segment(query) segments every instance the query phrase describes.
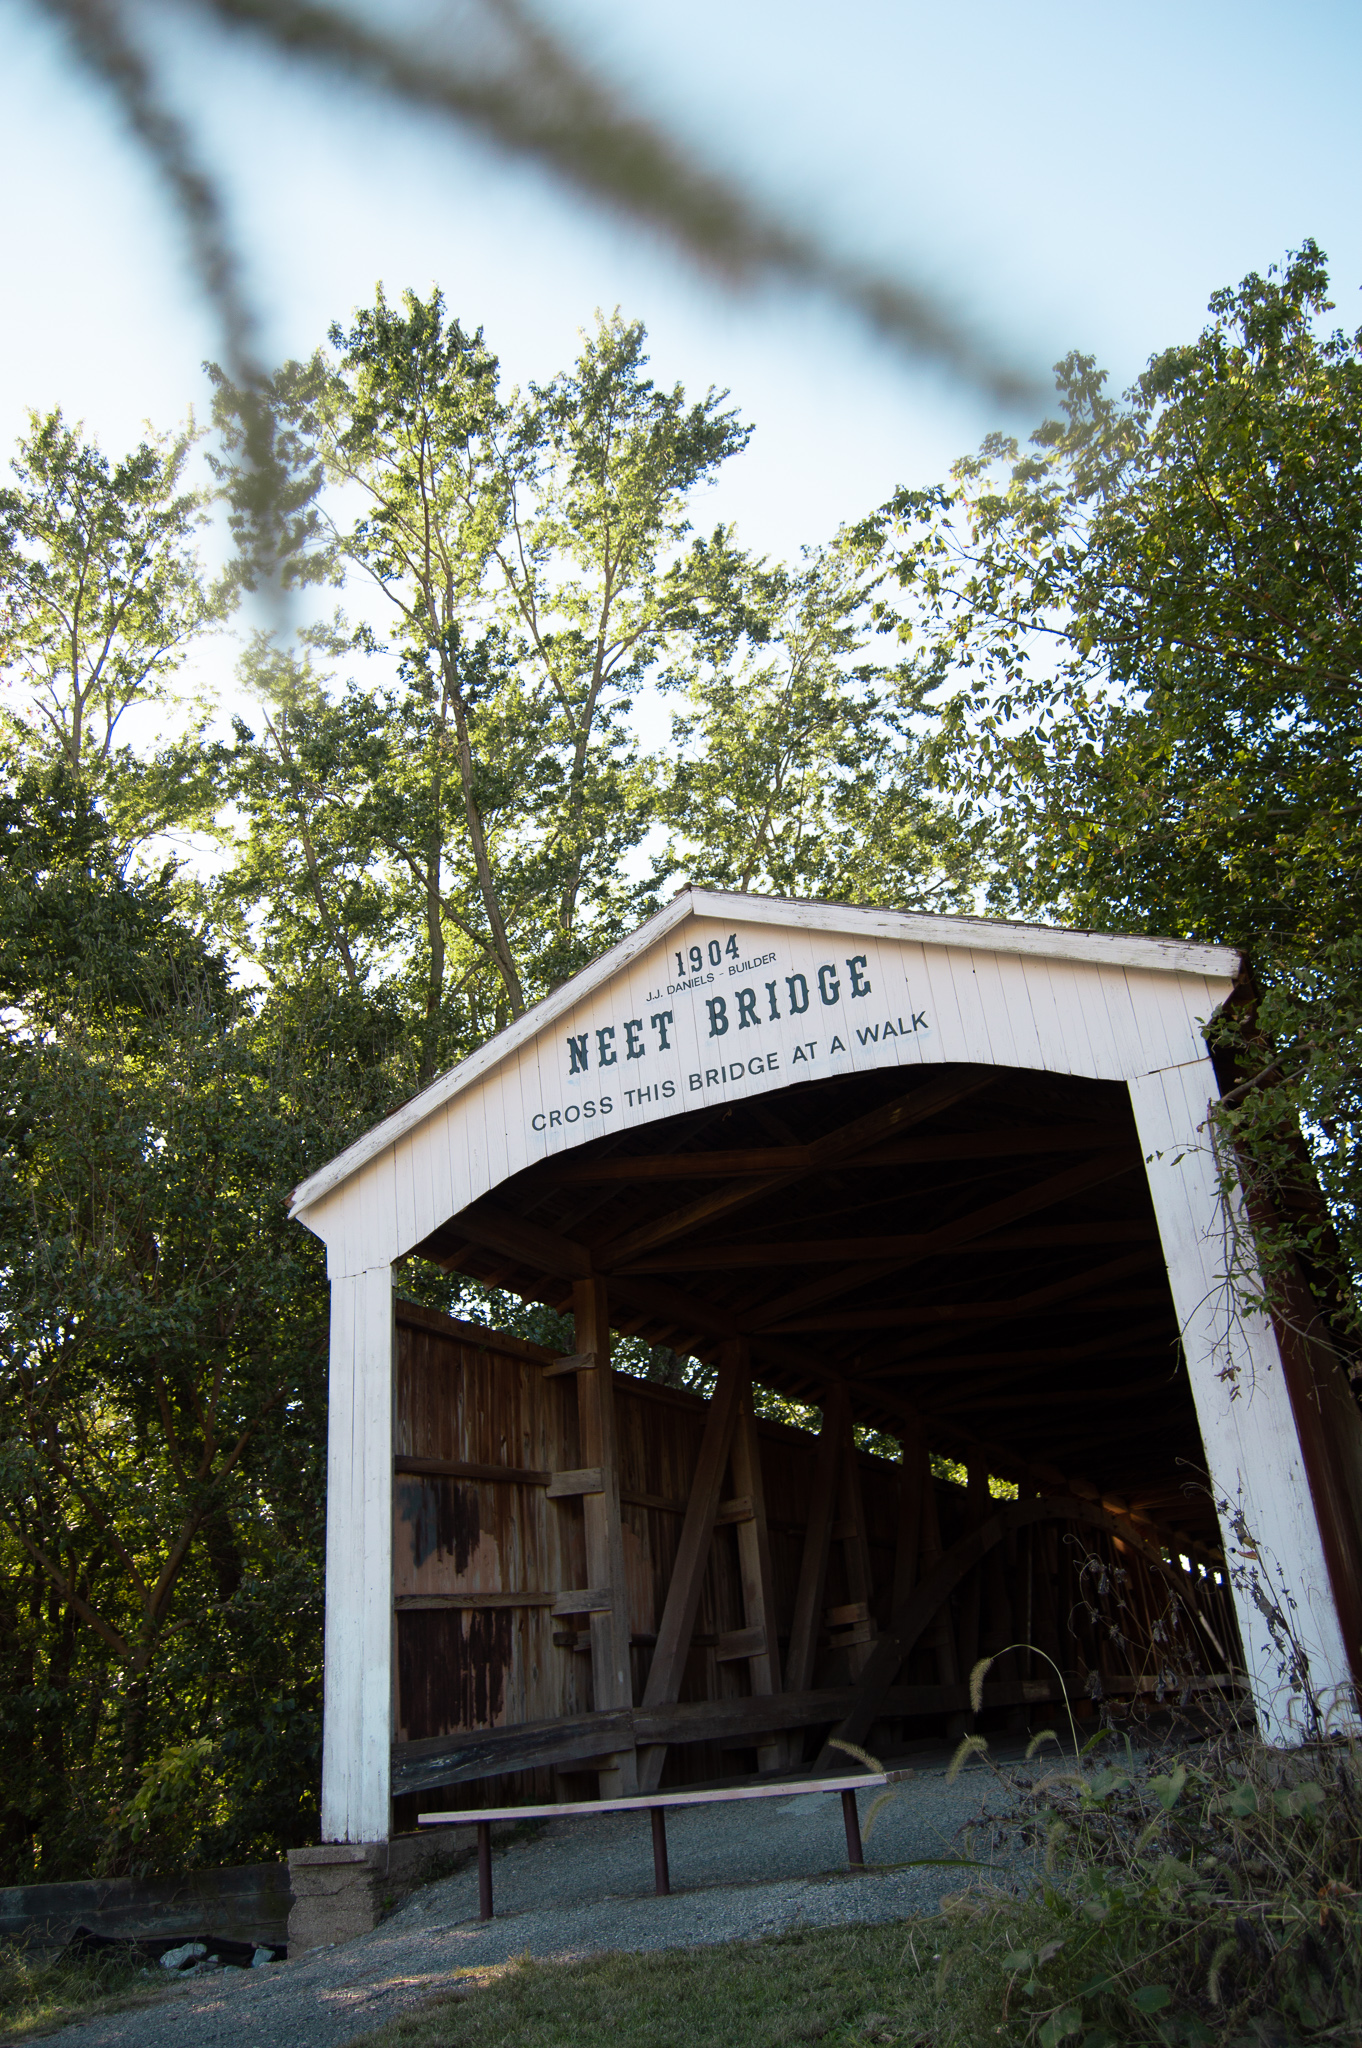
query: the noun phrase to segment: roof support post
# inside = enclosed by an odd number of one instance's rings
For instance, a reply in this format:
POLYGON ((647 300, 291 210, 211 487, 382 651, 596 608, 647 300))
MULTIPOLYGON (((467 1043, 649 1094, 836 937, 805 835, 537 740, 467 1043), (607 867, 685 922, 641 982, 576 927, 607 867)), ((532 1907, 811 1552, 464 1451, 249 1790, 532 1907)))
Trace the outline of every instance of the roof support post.
MULTIPOLYGON (((723 1347, 722 1357, 732 1349, 741 1384, 731 1455, 734 1492, 751 1503, 750 1515, 738 1523, 736 1529, 746 1628, 763 1631, 764 1648, 747 1659, 752 1695, 772 1695, 781 1691, 777 1621, 761 1459, 746 1341, 738 1340, 723 1347)), ((782 1769, 788 1747, 783 1739, 774 1737, 758 1747, 758 1769, 764 1772, 782 1769)))
POLYGON ((1304 1680, 1334 1729, 1357 1724, 1356 1695, 1317 1511, 1280 1351, 1267 1317, 1243 1312, 1234 1295, 1234 1268, 1243 1275, 1249 1255, 1247 1218, 1224 1216, 1207 1127, 1208 1091, 1214 1085, 1208 1060, 1132 1079, 1129 1087, 1217 1508, 1253 1696, 1265 1740, 1289 1747, 1310 1733, 1310 1711, 1299 1687, 1304 1680), (1230 1256, 1233 1234, 1241 1239, 1237 1261, 1230 1256))
POLYGON ((383 1843, 389 1838, 393 1670, 392 1524, 393 1520, 393 1422, 395 1331, 391 1267, 385 1263, 355 1274, 334 1276, 331 1280, 321 1836, 325 1842, 383 1843))
POLYGON ((795 1602, 785 1678, 787 1692, 802 1691, 811 1687, 822 1614, 828 1559, 839 1485, 843 1437, 850 1425, 845 1389, 839 1384, 829 1388, 823 1407, 822 1423, 816 1451, 807 1527, 795 1602))
MULTIPOLYGON (((671 1704, 678 1699, 698 1612, 722 1488, 736 1426, 745 1368, 745 1347, 726 1343, 721 1349, 717 1382, 710 1400, 701 1447, 642 1704, 646 1709, 671 1704)), ((639 1765, 640 1790, 656 1790, 666 1758, 666 1745, 656 1744, 644 1748, 639 1765)))
MULTIPOLYGON (((577 1353, 595 1355, 596 1365, 576 1372, 583 1465, 600 1469, 602 1490, 583 1496, 588 1584, 610 1590, 610 1608, 590 1614, 590 1626, 594 1706, 597 1711, 632 1707, 629 1598, 624 1564, 614 1372, 610 1359, 610 1325, 605 1282, 595 1277, 574 1282, 573 1301, 577 1353)), ((606 1798, 630 1795, 638 1789, 635 1750, 617 1752, 600 1771, 600 1793, 606 1798)))

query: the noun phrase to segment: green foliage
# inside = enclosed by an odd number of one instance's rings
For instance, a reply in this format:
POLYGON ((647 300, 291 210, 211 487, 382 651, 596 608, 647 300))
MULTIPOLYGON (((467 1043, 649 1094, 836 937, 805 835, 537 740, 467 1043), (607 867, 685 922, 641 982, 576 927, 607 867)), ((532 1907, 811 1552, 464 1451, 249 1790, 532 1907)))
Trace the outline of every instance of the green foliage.
MULTIPOLYGON (((248 856, 233 885, 242 901, 272 872, 293 882, 313 941, 358 986, 363 953, 383 944, 400 955, 423 1009, 418 1067, 422 1081, 570 974, 622 931, 637 902, 621 866, 653 822, 653 774, 639 757, 627 716, 639 689, 692 613, 686 500, 748 436, 714 392, 697 404, 650 381, 640 324, 601 318, 570 370, 524 394, 502 395, 496 357, 446 313, 440 293, 390 306, 383 293, 308 364, 286 364, 270 386, 279 463, 293 481, 299 581, 359 579, 387 606, 400 683, 379 694, 352 686, 339 700, 321 687, 308 658, 255 650, 251 674, 267 705, 261 739, 241 725, 224 786, 249 818, 248 856)), ((225 474, 249 578, 254 483, 238 394, 220 377, 217 415, 238 458, 225 474)), ((367 627, 352 636, 357 650, 379 650, 367 627)), ((287 911, 266 938, 286 937, 287 911)))
POLYGON ((0 1841, 15 1876, 240 1859, 306 1833, 315 1799, 326 1301, 318 1247, 286 1222, 287 1189, 387 1103, 353 1043, 340 1064, 321 1018, 266 1002, 255 1010, 233 990, 223 959, 177 897, 172 879, 129 877, 115 860, 109 828, 61 763, 43 778, 29 770, 2 795, 17 821, 0 858, 0 1085, 3 1318, 0 1322, 0 1739, 8 1762, 0 1788, 0 1841), (167 1802, 158 1790, 180 1773, 185 1797, 167 1802))
POLYGON ((0 674, 22 693, 31 715, 3 714, 4 736, 103 789, 133 842, 164 820, 147 818, 148 809, 174 815, 173 796, 116 737, 120 723, 131 708, 163 703, 192 641, 223 614, 224 598, 204 585, 194 537, 206 517, 204 494, 187 487, 184 473, 196 435, 192 420, 177 436, 148 440, 115 464, 57 412, 34 415, 11 463, 14 482, 0 490, 0 674))
POLYGON ((1362 974, 1355 919, 1362 874, 1362 735, 1356 714, 1362 623, 1362 335, 1327 331, 1328 281, 1323 254, 1308 242, 1280 268, 1217 294, 1198 340, 1160 353, 1121 402, 1110 397, 1092 359, 1073 354, 1058 366, 1059 411, 1024 448, 997 436, 956 469, 951 490, 903 492, 861 534, 894 559, 901 594, 885 606, 907 642, 920 687, 939 704, 939 766, 990 864, 989 897, 995 908, 1107 928, 1239 944, 1251 954, 1264 1002, 1230 1020, 1219 1049, 1236 1078, 1262 1074, 1267 1084, 1220 1122, 1228 1166, 1236 1144, 1257 1162, 1266 1228, 1285 1262, 1300 1256, 1342 1329, 1358 1336, 1358 1083, 1362 974), (1325 1182, 1326 1205, 1312 1199, 1303 1125, 1325 1182))
POLYGON ((882 572, 866 545, 847 535, 793 571, 748 564, 722 529, 693 551, 696 608, 689 659, 669 675, 669 686, 686 691, 686 708, 672 719, 678 765, 663 794, 662 815, 673 831, 668 863, 704 885, 780 895, 944 909, 967 907, 977 875, 970 850, 930 785, 920 692, 905 681, 877 638, 871 612, 882 572))
POLYGON ((21 2041, 48 2035, 57 2027, 155 2000, 163 1994, 163 1985, 146 1983, 141 1962, 126 1949, 114 1948, 84 1956, 65 1950, 35 1948, 22 1943, 0 1942, 0 2041, 21 2041))

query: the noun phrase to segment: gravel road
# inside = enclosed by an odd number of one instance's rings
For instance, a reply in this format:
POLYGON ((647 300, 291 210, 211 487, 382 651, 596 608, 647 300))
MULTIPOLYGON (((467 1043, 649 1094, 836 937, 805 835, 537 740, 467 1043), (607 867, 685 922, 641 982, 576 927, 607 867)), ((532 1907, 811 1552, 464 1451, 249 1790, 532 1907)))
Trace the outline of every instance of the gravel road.
MULTIPOLYGON (((667 1818, 673 1896, 659 1900, 653 1892, 651 1841, 646 1814, 550 1823, 534 1838, 515 1840, 494 1856, 496 1919, 479 1923, 474 1867, 420 1890, 378 1928, 352 1942, 257 1971, 229 1971, 176 1984, 158 2004, 73 2025, 48 2039, 80 2048, 342 2048, 449 1985, 454 1972, 519 1957, 570 1958, 607 1950, 641 1951, 757 1937, 806 1926, 880 1921, 933 1911, 942 1895, 980 1876, 1007 1883, 1010 1873, 987 1828, 976 1830, 972 1850, 989 1868, 979 1871, 919 1862, 971 1853, 963 1832, 997 1793, 996 1779, 976 1762, 947 1784, 945 1757, 933 1757, 879 1815, 871 1834, 866 1875, 848 1874, 840 1801, 827 1793, 676 1811, 667 1818)), ((861 1794, 863 1819, 871 1795, 861 1794)))

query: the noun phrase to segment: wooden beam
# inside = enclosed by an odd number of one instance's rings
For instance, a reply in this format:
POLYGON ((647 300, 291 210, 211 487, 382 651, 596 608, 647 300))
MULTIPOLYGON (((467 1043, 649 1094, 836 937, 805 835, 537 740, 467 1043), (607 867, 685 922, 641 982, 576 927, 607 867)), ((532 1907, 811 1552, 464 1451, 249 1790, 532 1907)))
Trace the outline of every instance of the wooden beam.
POLYGON ((398 1326, 422 1330, 450 1338, 460 1344, 543 1365, 551 1363, 556 1355, 551 1350, 481 1324, 453 1318, 440 1311, 407 1300, 395 1296, 394 1313, 398 1326))
MULTIPOLYGON (((912 1258, 894 1261, 897 1271, 947 1248, 957 1246, 999 1226, 1045 1208, 1103 1182, 1138 1169, 1139 1155, 1123 1151, 1103 1153, 1075 1167, 993 1202, 926 1235, 921 1249, 912 1258)), ((806 1308, 880 1278, 887 1269, 882 1261, 846 1268, 840 1274, 811 1283, 744 1315, 743 1321, 751 1329, 768 1329, 806 1308)))
POLYGON ((871 1629, 870 1612, 873 1590, 860 1470, 849 1412, 842 1435, 839 1498, 841 1526, 833 1531, 843 1542, 845 1574, 851 1604, 863 1610, 868 1627, 864 1638, 848 1648, 851 1677, 857 1677, 865 1661, 871 1629))
POLYGON ((1033 1304, 1028 1301, 890 1305, 799 1317, 768 1326, 773 1334, 807 1334, 827 1331, 890 1328, 932 1328, 952 1324, 970 1327, 989 1322, 1023 1320, 1052 1314, 1062 1317, 1083 1316, 1105 1311, 1150 1308, 1168 1299, 1164 1290, 1135 1290, 1074 1302, 1033 1304))
POLYGON ((767 1193, 774 1192, 807 1172, 818 1171, 846 1159, 875 1140, 925 1120, 986 1087, 996 1078, 993 1070, 956 1069, 936 1077, 802 1149, 808 1163, 792 1167, 783 1148, 772 1148, 772 1166, 766 1178, 739 1179, 736 1183, 644 1223, 596 1251, 596 1262, 603 1271, 628 1262, 630 1258, 767 1193))
MULTIPOLYGON (((658 1630, 658 1638, 642 1701, 644 1708, 657 1708, 677 1700, 690 1647, 741 1398, 744 1364, 740 1348, 734 1344, 721 1350, 718 1380, 709 1404, 697 1468, 692 1482, 686 1516, 658 1630)), ((656 1789, 665 1759, 665 1748, 660 1745, 640 1752, 638 1772, 640 1790, 656 1789)))
POLYGON ((1154 1223, 1127 1223, 1055 1226, 1028 1231, 1006 1232, 944 1249, 930 1246, 926 1232, 885 1236, 795 1239, 745 1244, 720 1243, 657 1249, 614 1269, 615 1273, 722 1270, 855 1261, 871 1258, 889 1260, 914 1259, 926 1249, 935 1257, 965 1256, 974 1259, 996 1252, 1079 1248, 1136 1241, 1154 1247, 1158 1242, 1154 1223))
POLYGON ((600 1467, 558 1471, 553 1474, 547 1489, 547 1498, 551 1500, 582 1497, 604 1492, 606 1483, 605 1475, 600 1467))
POLYGON ((801 1692, 811 1684, 822 1614, 829 1549, 837 1502, 842 1440, 849 1418, 845 1392, 836 1387, 825 1400, 809 1501, 809 1514, 786 1660, 785 1692, 801 1692))
POLYGON ((932 1483, 929 1457, 919 1428, 911 1427, 901 1433, 901 1457, 895 1559, 890 1609, 895 1612, 911 1592, 917 1580, 922 1539, 924 1492, 932 1483))
MULTIPOLYGON (((737 1540, 746 1626, 761 1637, 760 1647, 747 1656, 751 1695, 768 1696, 781 1691, 781 1676, 777 1640, 777 1620, 762 1467, 749 1363, 745 1343, 739 1352, 742 1383, 730 1457, 735 1488, 749 1510, 737 1523, 737 1540)), ((780 1770, 785 1760, 785 1744, 777 1741, 758 1748, 758 1771, 780 1770)))
POLYGON ((451 1218, 446 1228, 471 1242, 529 1265, 535 1271, 573 1280, 586 1279, 592 1271, 591 1255, 585 1246, 541 1226, 526 1221, 485 1200, 451 1218))
POLYGON ((428 1477, 439 1477, 471 1481, 545 1487, 550 1487, 553 1475, 545 1469, 523 1468, 400 1454, 394 1457, 395 1474, 428 1477))
POLYGON ((1138 1353, 1149 1345, 1169 1340, 1170 1318, 1162 1317, 1155 1322, 1140 1325, 1117 1336, 1109 1332, 1080 1344, 1033 1352, 1002 1351, 961 1355, 950 1350, 925 1356, 915 1351, 892 1361, 860 1368, 863 1379, 906 1377, 995 1369, 1009 1373, 1028 1373, 1101 1357, 1119 1358, 1138 1353))
MULTIPOLYGON (((1127 1518, 1112 1516, 1085 1501, 1068 1496, 1043 1496, 1000 1505, 958 1540, 897 1611, 874 1647, 858 1684, 854 1704, 836 1732, 844 1740, 863 1744, 874 1721, 882 1714, 886 1695, 900 1666, 956 1586, 1008 1532, 1048 1521, 1076 1522, 1120 1536, 1142 1554, 1153 1569, 1172 1582, 1196 1619, 1202 1618, 1193 1580, 1165 1563, 1155 1546, 1141 1536, 1127 1518)), ((839 1754, 825 1744, 818 1766, 827 1771, 839 1760, 839 1754)))
MULTIPOLYGON (((591 1612, 593 1696, 598 1711, 632 1707, 631 1630, 623 1547, 614 1371, 610 1361, 610 1328, 605 1286, 599 1279, 582 1279, 574 1285, 573 1302, 577 1351, 597 1355, 598 1366, 576 1374, 581 1448, 588 1466, 599 1469, 602 1489, 583 1496, 587 1572, 590 1583, 609 1592, 609 1607, 591 1612)), ((632 1747, 616 1752, 600 1774, 601 1797, 625 1796, 637 1790, 636 1757, 632 1747)))
MULTIPOLYGON (((451 1734, 392 1745, 393 1795, 425 1791, 524 1770, 584 1763, 637 1736, 638 1742, 676 1744, 753 1739, 778 1730, 831 1725, 843 1720, 854 1695, 852 1688, 829 1688, 761 1698, 739 1697, 674 1705, 660 1710, 619 1710, 451 1734)), ((890 1717, 931 1716, 968 1706, 968 1692, 964 1683, 889 1687, 884 1695, 883 1712, 890 1717)), ((1053 1679, 1011 1680, 984 1684, 984 1707, 1039 1703, 1061 1698, 1060 1685, 1053 1679)), ((1109 1680, 1105 1689, 1115 1696, 1155 1690, 1159 1679, 1152 1677, 1109 1680)), ((1197 1692, 1243 1687, 1240 1676, 1221 1672, 1189 1682, 1197 1692)), ((1071 1691, 1078 1689, 1077 1673, 1071 1675, 1071 1691)))
MULTIPOLYGON (((728 1179, 810 1172, 826 1163, 815 1144, 794 1144, 787 1147, 762 1147, 668 1154, 613 1155, 608 1158, 566 1161, 552 1169, 551 1178, 560 1185, 649 1181, 675 1182, 685 1179, 728 1179)), ((935 1135, 877 1145, 860 1155, 859 1164, 878 1166, 939 1163, 1106 1148, 1128 1135, 1124 1125, 1083 1124, 935 1135)))

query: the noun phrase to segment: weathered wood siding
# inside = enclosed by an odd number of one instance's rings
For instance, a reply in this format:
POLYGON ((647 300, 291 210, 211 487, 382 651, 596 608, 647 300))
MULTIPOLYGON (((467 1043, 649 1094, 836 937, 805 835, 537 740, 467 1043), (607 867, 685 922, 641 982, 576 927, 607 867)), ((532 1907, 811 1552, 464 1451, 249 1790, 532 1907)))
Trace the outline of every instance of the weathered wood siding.
MULTIPOLYGON (((450 1733, 580 1716, 595 1708, 583 1620, 553 1614, 554 1595, 587 1584, 581 1498, 552 1499, 543 1478, 581 1467, 574 1377, 546 1377, 542 1366, 497 1332, 480 1339, 439 1329, 442 1318, 398 1301, 392 1580, 396 1640, 394 1740, 404 1744, 450 1733), (458 1477, 404 1471, 416 1459, 536 1473, 537 1481, 458 1477)), ((634 1699, 642 1698, 705 1426, 707 1404, 696 1395, 616 1375, 625 1566, 629 1594, 634 1699)), ((765 1421, 758 1425, 780 1639, 788 1636, 805 1534, 816 1439, 798 1430, 765 1421)), ((683 1703, 748 1697, 746 1660, 720 1661, 718 1638, 745 1623, 736 1531, 722 1526, 714 1532, 695 1634, 680 1694, 683 1703)), ((857 1456, 871 1567, 882 1622, 888 1620, 900 1478, 897 1466, 860 1452, 857 1456)), ((666 1782, 700 1782, 731 1770, 731 1755, 713 1744, 694 1743, 671 1750, 666 1782)), ((848 1598, 843 1542, 833 1543, 824 1603, 835 1606, 848 1598)), ((555 1796, 548 1773, 522 1773, 507 1796, 555 1796)), ((846 1657, 827 1651, 819 1664, 819 1683, 846 1684, 846 1657)))

